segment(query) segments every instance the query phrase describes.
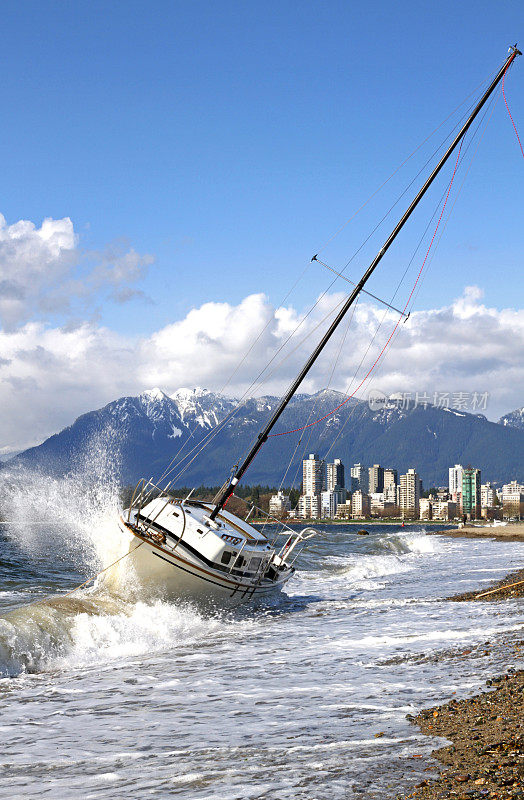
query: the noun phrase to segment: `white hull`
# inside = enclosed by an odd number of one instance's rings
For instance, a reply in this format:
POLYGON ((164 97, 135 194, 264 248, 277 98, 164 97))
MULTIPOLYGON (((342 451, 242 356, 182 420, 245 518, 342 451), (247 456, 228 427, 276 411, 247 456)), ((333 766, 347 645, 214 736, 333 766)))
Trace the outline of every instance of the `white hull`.
POLYGON ((138 533, 121 518, 119 524, 122 530, 132 535, 129 547, 129 559, 137 578, 144 590, 158 596, 210 603, 222 606, 233 606, 280 590, 293 573, 294 569, 287 569, 277 580, 240 578, 206 565, 198 558, 187 552, 182 543, 174 550, 152 541, 138 533))

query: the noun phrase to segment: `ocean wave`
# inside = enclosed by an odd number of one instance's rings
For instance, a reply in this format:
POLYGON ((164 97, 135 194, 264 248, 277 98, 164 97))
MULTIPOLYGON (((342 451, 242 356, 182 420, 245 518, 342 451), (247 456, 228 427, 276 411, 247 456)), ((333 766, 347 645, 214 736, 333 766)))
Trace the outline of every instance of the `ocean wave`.
MULTIPOLYGON (((110 663, 120 659, 130 659, 176 647, 185 646, 220 634, 230 622, 218 615, 204 615, 190 605, 176 605, 160 600, 150 603, 140 602, 130 603, 114 596, 96 591, 63 598, 56 598, 20 607, 0 618, 0 676, 8 677, 54 669, 68 669, 91 664, 110 663)), ((236 626, 250 624, 236 622, 236 626)))
POLYGON ((355 583, 406 572, 414 568, 419 557, 437 553, 439 546, 436 539, 428 536, 422 532, 386 534, 370 542, 366 542, 366 551, 342 556, 338 555, 325 558, 322 564, 331 575, 350 577, 352 583, 355 583))

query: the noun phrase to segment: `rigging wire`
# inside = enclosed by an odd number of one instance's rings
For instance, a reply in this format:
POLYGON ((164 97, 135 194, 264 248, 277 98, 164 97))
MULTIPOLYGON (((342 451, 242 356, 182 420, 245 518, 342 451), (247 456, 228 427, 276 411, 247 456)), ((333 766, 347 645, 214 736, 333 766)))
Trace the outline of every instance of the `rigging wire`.
MULTIPOLYGON (((491 106, 491 112, 486 123, 486 128, 496 103, 496 98, 493 98, 481 118, 472 137, 469 141, 462 156, 461 153, 465 139, 463 138, 460 145, 455 166, 444 201, 439 219, 425 257, 413 287, 399 319, 386 343, 380 352, 377 358, 356 389, 338 406, 328 414, 313 423, 309 423, 310 428, 328 418, 348 402, 364 384, 380 361, 391 342, 398 331, 401 318, 405 315, 406 310, 410 304, 412 298, 431 250, 445 210, 456 173, 474 139, 478 132, 491 106)), ((284 435, 302 430, 303 428, 288 431, 270 434, 271 437, 284 435)), ((402 282, 413 260, 413 256, 405 271, 400 283, 402 282)), ((393 300, 399 290, 398 286, 392 299, 393 300)), ((479 142, 474 154, 475 155, 478 149, 479 142)), ((422 236, 424 237, 428 228, 422 236)), ((440 235, 439 243, 442 236, 440 235)), ((382 321, 385 319, 386 313, 382 321)), ((455 204, 454 202, 452 210, 455 204)))
MULTIPOLYGON (((431 224, 437 213, 440 206, 444 199, 446 190, 444 190, 427 225, 396 288, 392 298, 392 302, 398 292, 410 266, 411 266, 431 224)), ((385 311, 358 365, 347 389, 345 395, 347 396, 356 377, 369 352, 376 337, 383 323, 388 315, 388 311, 385 311)), ((357 406, 355 405, 346 419, 341 429, 327 452, 326 456, 328 455, 346 424, 349 420, 355 411, 357 406)), ((300 436, 281 484, 281 489, 288 471, 297 450, 304 437, 303 430, 300 436)), ((309 445, 313 430, 313 426, 305 426, 309 428, 308 437, 303 449, 303 457, 309 445)), ((349 326, 353 318, 359 299, 358 296, 351 312, 350 322, 347 327, 344 339, 345 340, 349 326)), ((299 460, 291 486, 295 485, 300 467, 300 462, 299 460)), ((316 407, 318 401, 316 401, 307 419, 307 423, 309 423, 316 407)), ((330 377, 330 382, 336 366, 336 362, 330 377)), ((337 363, 340 356, 341 349, 337 356, 337 363)))
MULTIPOLYGON (((466 155, 482 124, 489 110, 489 115, 486 122, 461 183, 458 189, 453 202, 448 212, 437 241, 434 246, 432 253, 411 304, 410 313, 413 307, 421 287, 422 283, 426 276, 442 239, 445 230, 450 219, 473 163, 494 111, 500 95, 500 89, 499 92, 490 102, 491 109, 488 107, 471 138, 461 158, 461 163, 465 159, 466 155)), ((325 457, 327 457, 333 448, 356 409, 356 405, 351 411, 329 448, 325 457)), ((444 197, 444 193, 439 201, 431 220, 435 217, 444 197)), ((430 219, 422 238, 417 247, 418 249, 431 223, 430 219)), ((397 327, 394 338, 400 334, 401 328, 397 327)), ((404 273, 404 277, 409 267, 413 260, 413 256, 404 273)), ((356 372, 351 381, 348 392, 355 378, 356 372)), ((382 320, 383 322, 388 313, 385 312, 382 320)), ((372 342, 370 342, 366 355, 370 348, 372 342)), ((362 363, 362 360, 357 370, 357 373, 362 363)))
MULTIPOLYGON (((420 248, 433 221, 437 215, 439 209, 445 197, 446 189, 444 189, 426 226, 399 281, 391 299, 394 300, 402 284, 411 265, 415 259, 416 255, 420 248)), ((378 334, 388 315, 387 309, 383 314, 353 375, 344 394, 347 397, 368 354, 378 334)), ((346 425, 354 414, 357 408, 357 404, 355 404, 329 448, 326 454, 326 458, 331 451, 346 425)), ((312 435, 312 427, 311 429, 310 436, 312 435)), ((352 396, 356 393, 356 389, 352 396)))
MULTIPOLYGON (((382 223, 389 215, 400 200, 409 189, 431 160, 442 148, 462 121, 467 115, 474 104, 474 102, 457 123, 452 130, 443 140, 427 160, 423 166, 408 185, 398 197, 371 233, 354 253, 341 271, 335 277, 302 319, 292 333, 279 349, 275 355, 279 353, 296 332, 301 325, 332 287, 348 266, 369 239, 382 223)), ((276 371, 274 369, 270 374, 270 376, 266 376, 265 381, 276 371)), ((277 367, 281 365, 287 359, 283 359, 277 367)), ((262 370, 259 376, 263 374, 265 370, 262 370)), ((305 338, 310 335, 314 331, 311 331, 305 338)), ((251 391, 251 387, 246 391, 251 391)), ((273 436, 279 434, 270 434, 273 436)), ((293 352, 297 349, 296 347, 293 352)))
MULTIPOLYGON (((260 379, 260 386, 274 374, 274 370, 262 380, 262 377, 268 368, 282 350, 287 344, 321 300, 333 286, 337 278, 335 278, 300 321, 294 330, 276 352, 272 358, 244 393, 236 408, 229 413, 224 420, 208 432, 205 437, 176 464, 174 463, 182 450, 188 444, 195 432, 196 427, 172 460, 161 477, 159 482, 164 480, 196 450, 198 451, 192 460, 182 469, 178 476, 170 481, 166 489, 173 484, 195 459, 211 442, 240 409, 245 404, 244 399, 260 379)), ((424 166, 406 188, 362 245, 353 255, 346 265, 345 269, 379 226, 389 214, 400 200, 435 154, 439 151, 461 122, 460 119, 451 132, 435 150, 424 166)), ((377 193, 421 147, 453 114, 471 96, 472 92, 418 147, 413 152, 371 196, 361 208, 357 210, 351 219, 355 217, 359 212, 377 193)), ((222 390, 229 384, 231 380, 270 324, 270 319, 266 324, 226 382, 222 390)), ((309 265, 303 271, 283 300, 279 307, 283 305, 301 280, 308 269, 309 265)), ((289 355, 275 367, 279 368, 289 355)), ((305 338, 313 333, 312 330, 305 338)), ((347 225, 350 220, 348 220, 343 227, 347 225)), ((291 352, 295 352, 296 348, 291 352)), ((321 248, 324 249, 326 245, 321 248)))
MULTIPOLYGON (((357 298, 350 315, 341 339, 336 357, 333 364, 327 385, 322 392, 319 392, 311 409, 307 422, 309 422, 315 411, 322 394, 328 390, 332 382, 335 370, 339 360, 350 328, 353 320, 356 308, 358 304, 358 298, 357 298)), ((290 458, 286 469, 279 486, 279 491, 281 491, 298 449, 304 437, 303 433, 298 439, 294 450, 290 458)), ((304 456, 313 431, 310 431, 303 450, 303 456, 304 456)), ((292 487, 295 484, 297 477, 300 464, 300 459, 293 480, 292 487)))
MULTIPOLYGON (((360 212, 371 200, 418 151, 467 101, 488 79, 479 84, 414 150, 368 198, 344 224, 322 247, 318 252, 324 250, 328 243, 338 235, 360 212)), ((274 356, 261 371, 241 397, 236 408, 231 411, 219 425, 223 427, 222 423, 226 423, 243 407, 245 398, 259 380, 266 370, 322 299, 329 291, 336 281, 336 277, 304 316, 295 329, 276 352, 274 356)), ((460 124, 474 104, 471 104, 451 131, 438 146, 425 164, 384 216, 347 263, 345 269, 358 253, 377 229, 392 211, 395 206, 434 156, 451 136, 453 132, 460 124)), ((168 464, 158 480, 159 484, 163 481, 200 445, 205 443, 206 448, 212 439, 208 439, 211 431, 192 448, 179 462, 176 461, 192 439, 197 429, 195 427, 168 464)), ((219 394, 224 391, 270 325, 273 319, 270 319, 256 337, 249 348, 221 388, 219 394)), ((310 261, 303 270, 291 288, 277 307, 282 308, 310 267, 310 261)), ((166 489, 174 482, 170 481, 166 489)))
MULTIPOLYGON (((440 232, 439 237, 436 243, 424 274, 417 288, 417 291, 413 298, 412 305, 412 309, 420 291, 422 285, 427 275, 443 236, 456 204, 464 187, 468 175, 472 167, 475 158, 479 149, 496 106, 500 97, 500 89, 498 94, 493 98, 490 111, 484 127, 465 173, 459 186, 452 204, 440 232)), ((478 128, 474 135, 475 137, 478 130, 478 128)))
POLYGON ((513 126, 520 149, 524 159, 524 151, 520 137, 516 126, 510 111, 508 103, 506 98, 505 91, 505 78, 508 71, 509 64, 504 73, 502 81, 502 92, 504 100, 511 122, 513 126))
MULTIPOLYGON (((317 255, 323 251, 347 226, 369 203, 389 182, 400 170, 447 121, 468 101, 471 96, 476 95, 480 88, 489 81, 489 76, 481 81, 475 89, 452 111, 400 164, 390 175, 368 198, 335 232, 317 251, 317 255)), ((469 107, 472 108, 474 104, 469 107)))
MULTIPOLYGON (((429 255, 432 246, 436 237, 453 183, 459 163, 462 146, 464 139, 462 139, 459 148, 457 158, 442 210, 429 246, 413 287, 403 310, 402 315, 397 322, 391 334, 374 362, 355 391, 329 414, 310 424, 312 426, 317 424, 330 416, 347 403, 361 387, 375 368, 388 347, 410 302, 429 255)), ((288 431, 269 434, 268 438, 286 435, 302 429, 300 428, 288 431)))
MULTIPOLYGON (((310 336, 332 316, 343 303, 346 298, 342 298, 312 329, 293 349, 285 355, 282 359, 257 387, 255 383, 246 391, 251 391, 254 385, 256 391, 260 389, 264 382, 274 375, 289 358, 302 346, 309 336, 310 336)), ((170 482, 167 486, 171 486, 187 469, 223 428, 235 415, 247 401, 248 397, 243 403, 230 412, 226 418, 216 426, 204 437, 207 441, 198 450, 193 457, 170 482)), ((180 466, 182 462, 198 448, 198 444, 176 465, 170 470, 168 475, 180 466)), ((166 476, 161 479, 164 480, 166 476)))

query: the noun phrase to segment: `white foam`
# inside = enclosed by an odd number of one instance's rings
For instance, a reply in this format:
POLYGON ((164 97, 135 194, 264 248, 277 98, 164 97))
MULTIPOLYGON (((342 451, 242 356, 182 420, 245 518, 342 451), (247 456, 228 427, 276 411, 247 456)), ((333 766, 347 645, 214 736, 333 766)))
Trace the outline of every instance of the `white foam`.
POLYGON ((345 576, 358 588, 380 588, 384 585, 376 582, 372 579, 404 573, 413 569, 417 564, 418 557, 425 556, 438 552, 438 544, 436 540, 422 532, 388 534, 373 543, 376 552, 369 554, 362 554, 354 553, 348 556, 332 556, 325 559, 324 563, 333 567, 336 576, 345 576))
MULTIPOLYGON (((185 646, 220 635, 229 624, 218 617, 205 617, 190 606, 176 606, 159 600, 152 603, 129 603, 99 594, 86 594, 80 599, 68 599, 19 608, 0 619, 0 675, 4 676, 59 668, 67 669, 105 663, 111 666, 116 662, 130 659, 176 647, 185 646)), ((236 621, 235 629, 249 624, 236 621)))

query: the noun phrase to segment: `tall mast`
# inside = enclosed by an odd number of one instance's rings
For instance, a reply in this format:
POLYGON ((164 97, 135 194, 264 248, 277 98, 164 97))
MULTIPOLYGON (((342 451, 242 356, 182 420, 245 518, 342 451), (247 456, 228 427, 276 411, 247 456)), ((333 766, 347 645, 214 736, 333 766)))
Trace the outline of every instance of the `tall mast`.
POLYGON ((242 462, 237 468, 234 475, 222 489, 217 497, 215 506, 209 517, 214 520, 264 443, 272 429, 304 379, 362 289, 405 224, 453 152, 456 148, 516 57, 522 54, 515 44, 504 63, 475 107, 468 119, 411 203, 347 299, 337 315, 280 402, 277 408, 242 462))

